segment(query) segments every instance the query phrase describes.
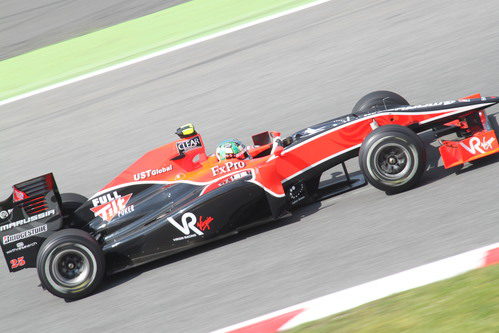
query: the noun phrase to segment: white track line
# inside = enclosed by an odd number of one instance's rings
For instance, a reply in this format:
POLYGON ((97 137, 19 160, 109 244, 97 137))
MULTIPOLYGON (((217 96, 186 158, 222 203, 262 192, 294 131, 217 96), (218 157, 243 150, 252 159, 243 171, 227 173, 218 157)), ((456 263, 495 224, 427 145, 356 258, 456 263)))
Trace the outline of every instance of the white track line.
POLYGON ((313 7, 330 1, 332 0, 319 0, 275 14, 231 28, 203 37, 196 39, 145 55, 95 71, 82 75, 54 84, 25 93, 12 97, 0 101, 0 106, 4 105, 49 91, 81 81, 103 74, 129 66, 138 63, 181 49, 191 46, 213 39, 241 30, 263 23, 313 7))
POLYGON ((310 321, 316 320, 330 315, 348 310, 369 302, 386 297, 390 295, 453 277, 471 270, 482 267, 488 251, 499 248, 499 242, 484 247, 463 253, 441 260, 404 271, 324 296, 280 310, 240 323, 215 331, 211 333, 223 333, 238 330, 242 332, 251 332, 251 329, 243 330, 247 326, 254 325, 301 309, 301 312, 288 320, 277 329, 267 329, 263 326, 259 328, 261 332, 274 332, 289 329, 310 321))

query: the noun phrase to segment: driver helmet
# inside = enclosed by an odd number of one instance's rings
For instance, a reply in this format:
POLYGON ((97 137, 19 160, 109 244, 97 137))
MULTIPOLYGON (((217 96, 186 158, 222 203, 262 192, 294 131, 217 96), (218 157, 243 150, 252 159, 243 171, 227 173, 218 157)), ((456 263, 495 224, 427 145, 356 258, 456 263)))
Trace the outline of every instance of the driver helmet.
POLYGON ((232 158, 237 158, 242 159, 246 157, 247 148, 240 140, 236 139, 227 139, 219 144, 216 149, 215 153, 218 161, 221 161, 232 158))

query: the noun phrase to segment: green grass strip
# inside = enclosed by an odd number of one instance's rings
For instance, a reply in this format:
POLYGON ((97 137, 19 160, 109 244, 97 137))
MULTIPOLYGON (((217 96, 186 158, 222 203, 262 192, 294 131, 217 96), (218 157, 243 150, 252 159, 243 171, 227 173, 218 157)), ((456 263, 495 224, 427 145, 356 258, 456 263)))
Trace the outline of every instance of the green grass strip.
POLYGON ((56 83, 128 60, 223 30, 308 3, 313 0, 194 0, 171 8, 79 37, 29 52, 0 62, 0 100, 8 98, 56 83))
POLYGON ((476 332, 499 332, 499 264, 485 268, 475 270, 459 276, 388 297, 324 319, 308 323, 285 332, 289 333, 306 332, 321 333, 332 332, 381 332, 385 333, 412 332, 420 333, 435 332, 463 333, 476 332))

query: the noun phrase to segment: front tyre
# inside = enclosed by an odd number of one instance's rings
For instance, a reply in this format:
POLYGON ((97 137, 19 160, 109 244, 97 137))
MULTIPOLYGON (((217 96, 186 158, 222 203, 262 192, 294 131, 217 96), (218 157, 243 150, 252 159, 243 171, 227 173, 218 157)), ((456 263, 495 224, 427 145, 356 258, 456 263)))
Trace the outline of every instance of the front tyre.
POLYGON ((404 106, 408 106, 409 104, 406 99, 399 95, 393 92, 389 91, 375 91, 368 94, 363 97, 357 102, 353 108, 352 113, 353 115, 360 116, 365 114, 388 109, 401 107, 404 106))
POLYGON ((398 125, 387 125, 379 127, 367 136, 361 146, 359 153, 359 162, 361 170, 371 185, 390 194, 398 193, 409 189, 415 186, 420 179, 424 171, 426 162, 426 155, 423 143, 416 133, 406 127, 398 125))
POLYGON ((42 244, 37 257, 37 271, 42 284, 47 290, 56 296, 69 300, 74 300, 82 298, 93 292, 103 279, 105 268, 105 262, 104 255, 100 246, 94 238, 84 231, 76 229, 64 229, 53 234, 42 244))

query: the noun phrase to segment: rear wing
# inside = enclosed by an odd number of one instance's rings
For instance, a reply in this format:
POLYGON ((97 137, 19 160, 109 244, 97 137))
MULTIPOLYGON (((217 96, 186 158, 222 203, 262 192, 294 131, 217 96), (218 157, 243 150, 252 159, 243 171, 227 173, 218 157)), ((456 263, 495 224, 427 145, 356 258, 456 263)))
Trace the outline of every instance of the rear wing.
POLYGON ((24 268, 36 267, 36 260, 39 248, 45 239, 52 233, 62 228, 63 222, 61 211, 61 199, 53 175, 50 173, 13 185, 13 192, 9 198, 4 201, 0 201, 0 231, 1 247, 10 272, 18 271, 24 268))

